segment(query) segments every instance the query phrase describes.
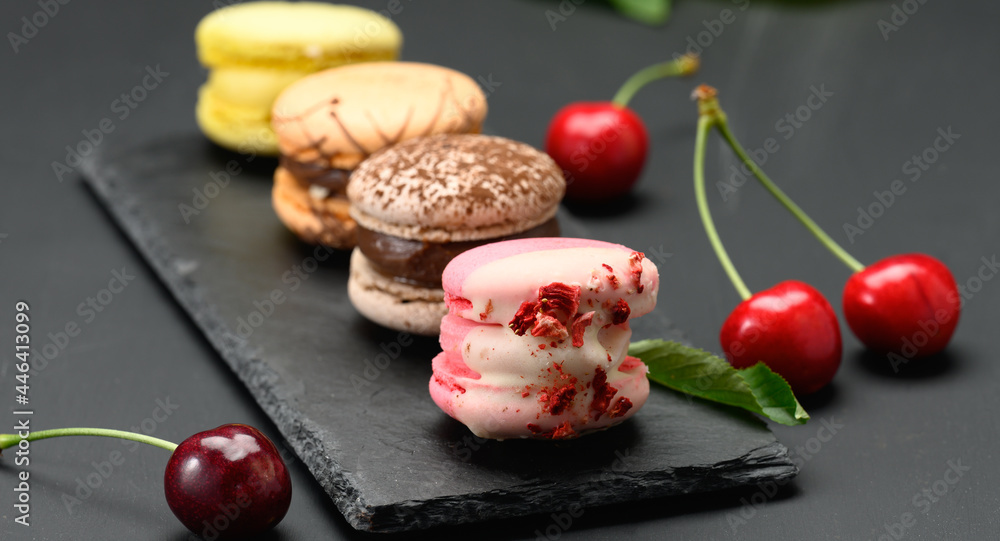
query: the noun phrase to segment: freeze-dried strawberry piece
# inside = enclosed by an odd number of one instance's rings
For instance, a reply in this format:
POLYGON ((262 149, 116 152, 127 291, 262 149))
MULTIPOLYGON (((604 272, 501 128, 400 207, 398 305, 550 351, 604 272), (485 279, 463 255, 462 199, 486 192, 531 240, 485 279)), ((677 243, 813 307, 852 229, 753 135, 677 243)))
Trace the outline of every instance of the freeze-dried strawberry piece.
POLYGON ((584 343, 583 338, 584 331, 592 322, 595 312, 591 311, 581 315, 574 320, 571 327, 572 345, 575 347, 582 347, 584 343))
POLYGON ((607 411, 612 399, 617 393, 619 389, 607 384, 607 373, 599 366, 596 370, 591 386, 594 394, 589 410, 593 419, 598 420, 607 411))
POLYGON ((537 314, 538 302, 524 301, 521 305, 511 321, 507 324, 517 336, 522 336, 535 325, 537 314))
POLYGON ((488 301, 484 311, 479 314, 480 320, 485 321, 493 311, 492 299, 488 299, 488 301))
POLYGON ((609 283, 613 289, 617 290, 620 286, 620 282, 614 271, 613 267, 607 264, 602 264, 602 267, 609 273, 605 275, 605 278, 609 283))
POLYGON ((567 421, 548 431, 543 431, 538 425, 528 422, 527 427, 532 434, 540 438, 559 439, 568 439, 576 436, 577 434, 573 429, 568 421, 567 421))
POLYGON ((465 298, 447 293, 445 293, 445 298, 446 304, 450 306, 453 313, 455 313, 471 309, 473 307, 473 303, 469 300, 465 298))
POLYGON ((555 338, 558 340, 563 340, 570 334, 563 323, 553 316, 544 313, 538 315, 534 326, 531 330, 531 335, 537 337, 541 336, 555 338))
POLYGON ((572 317, 578 311, 581 295, 581 287, 576 285, 572 286, 559 282, 554 282, 544 286, 540 287, 538 293, 540 305, 543 312, 554 311, 562 312, 565 318, 572 317))
POLYGON ((565 439, 575 437, 577 434, 573 429, 569 422, 567 421, 560 425, 555 428, 552 432, 551 439, 565 439))
POLYGON ((572 405, 573 400, 578 392, 574 383, 570 383, 550 390, 546 389, 539 393, 538 399, 542 406, 543 411, 555 416, 562 414, 568 408, 572 405))
POLYGON ((643 293, 644 286, 641 283, 642 265, 642 261, 644 258, 644 253, 633 251, 628 258, 629 274, 637 293, 643 293))
POLYGON ((454 392, 457 392, 463 395, 466 391, 466 389, 457 383, 454 378, 450 376, 434 375, 433 377, 434 381, 440 385, 449 389, 454 392))
POLYGON ((608 412, 609 418, 615 418, 623 416, 632 408, 633 404, 627 397, 620 397, 610 409, 608 412))
POLYGON ((628 320, 630 313, 630 308, 628 304, 624 299, 620 298, 610 311, 612 324, 616 325, 624 323, 628 320))

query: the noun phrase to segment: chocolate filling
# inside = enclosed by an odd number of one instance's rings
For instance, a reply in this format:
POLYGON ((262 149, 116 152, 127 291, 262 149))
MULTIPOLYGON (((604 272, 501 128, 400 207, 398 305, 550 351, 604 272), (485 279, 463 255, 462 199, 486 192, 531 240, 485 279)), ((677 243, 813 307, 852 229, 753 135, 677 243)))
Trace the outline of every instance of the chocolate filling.
POLYGON ((328 191, 328 198, 337 197, 346 199, 346 189, 351 170, 337 169, 313 162, 301 162, 282 156, 280 160, 280 165, 287 170, 302 187, 307 190, 312 186, 320 186, 328 191))
POLYGON ((423 287, 440 288, 443 270, 452 259, 464 251, 489 243, 505 240, 539 237, 556 237, 560 235, 559 225, 555 217, 526 231, 501 237, 481 240, 435 243, 402 238, 377 232, 358 226, 358 246, 375 270, 400 282, 423 287))

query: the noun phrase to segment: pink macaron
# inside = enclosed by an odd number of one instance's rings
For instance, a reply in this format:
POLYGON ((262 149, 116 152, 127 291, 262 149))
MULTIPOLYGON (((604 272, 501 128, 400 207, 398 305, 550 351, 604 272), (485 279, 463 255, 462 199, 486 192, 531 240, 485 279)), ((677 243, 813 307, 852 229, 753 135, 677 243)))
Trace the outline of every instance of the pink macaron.
POLYGON ((441 322, 440 341, 443 351, 434 358, 429 389, 434 402, 446 413, 470 428, 479 437, 495 439, 519 438, 566 439, 621 423, 641 408, 649 394, 646 365, 626 354, 631 335, 628 319, 649 313, 655 306, 659 282, 657 267, 640 253, 620 245, 585 239, 561 238, 531 238, 487 244, 460 254, 443 271, 443 285, 448 312, 441 322))

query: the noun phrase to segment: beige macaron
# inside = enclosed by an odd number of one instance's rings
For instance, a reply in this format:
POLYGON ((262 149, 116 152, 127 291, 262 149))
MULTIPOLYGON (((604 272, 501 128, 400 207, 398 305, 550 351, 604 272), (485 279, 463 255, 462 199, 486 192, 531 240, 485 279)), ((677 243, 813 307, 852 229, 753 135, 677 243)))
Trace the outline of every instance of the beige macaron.
POLYGON ((561 169, 545 154, 526 144, 499 137, 468 134, 415 138, 384 149, 361 163, 352 176, 346 192, 351 203, 350 213, 358 225, 358 245, 352 256, 348 293, 353 304, 362 315, 386 327, 429 335, 438 334, 441 317, 446 313, 440 275, 449 261, 460 253, 483 244, 515 238, 559 236, 559 229, 555 214, 566 189, 561 169))
POLYGON ((284 90, 274 103, 271 119, 281 155, 281 163, 276 172, 273 199, 276 212, 285 225, 305 241, 345 249, 355 246, 355 223, 347 211, 346 187, 351 173, 360 162, 380 149, 415 137, 442 134, 479 133, 487 111, 486 99, 475 80, 455 70, 430 64, 406 62, 369 62, 330 69, 304 77, 284 90))

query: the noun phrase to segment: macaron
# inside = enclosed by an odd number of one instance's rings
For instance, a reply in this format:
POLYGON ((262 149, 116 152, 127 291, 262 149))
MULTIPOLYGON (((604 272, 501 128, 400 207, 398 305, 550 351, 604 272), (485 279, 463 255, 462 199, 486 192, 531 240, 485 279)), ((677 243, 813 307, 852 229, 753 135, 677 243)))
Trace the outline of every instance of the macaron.
POLYGON ((358 230, 358 245, 352 254, 348 288, 349 298, 358 311, 367 318, 386 327, 424 335, 438 335, 441 319, 447 311, 441 279, 445 267, 454 257, 477 246, 506 239, 558 236, 557 208, 566 191, 561 169, 545 154, 526 144, 500 137, 467 134, 415 138, 383 149, 360 164, 346 189, 358 230))
POLYGON ((270 117, 273 101, 286 86, 306 75, 321 70, 355 62, 395 60, 402 46, 402 33, 391 20, 375 12, 358 7, 311 2, 249 2, 225 7, 214 11, 202 19, 195 32, 198 59, 210 70, 207 83, 200 88, 196 112, 198 124, 207 137, 222 146, 242 153, 277 154, 277 142, 270 125, 270 117))
POLYGON ((455 257, 443 271, 443 286, 449 312, 441 321, 440 340, 443 351, 432 360, 433 374, 428 387, 433 400, 444 412, 464 424, 478 437, 503 440, 511 438, 568 439, 613 426, 631 417, 644 405, 649 393, 646 367, 640 360, 626 355, 631 335, 629 320, 652 311, 655 306, 659 282, 657 267, 641 253, 621 245, 585 239, 559 238, 509 240, 472 249, 455 257))
POLYGON ((478 133, 487 112, 486 98, 475 81, 460 72, 432 64, 401 62, 374 62, 345 66, 312 74, 290 85, 274 102, 272 124, 277 137, 281 156, 273 191, 273 205, 278 216, 288 228, 305 241, 350 250, 356 243, 356 227, 346 195, 347 180, 358 164, 380 149, 415 137, 442 134, 478 133))

